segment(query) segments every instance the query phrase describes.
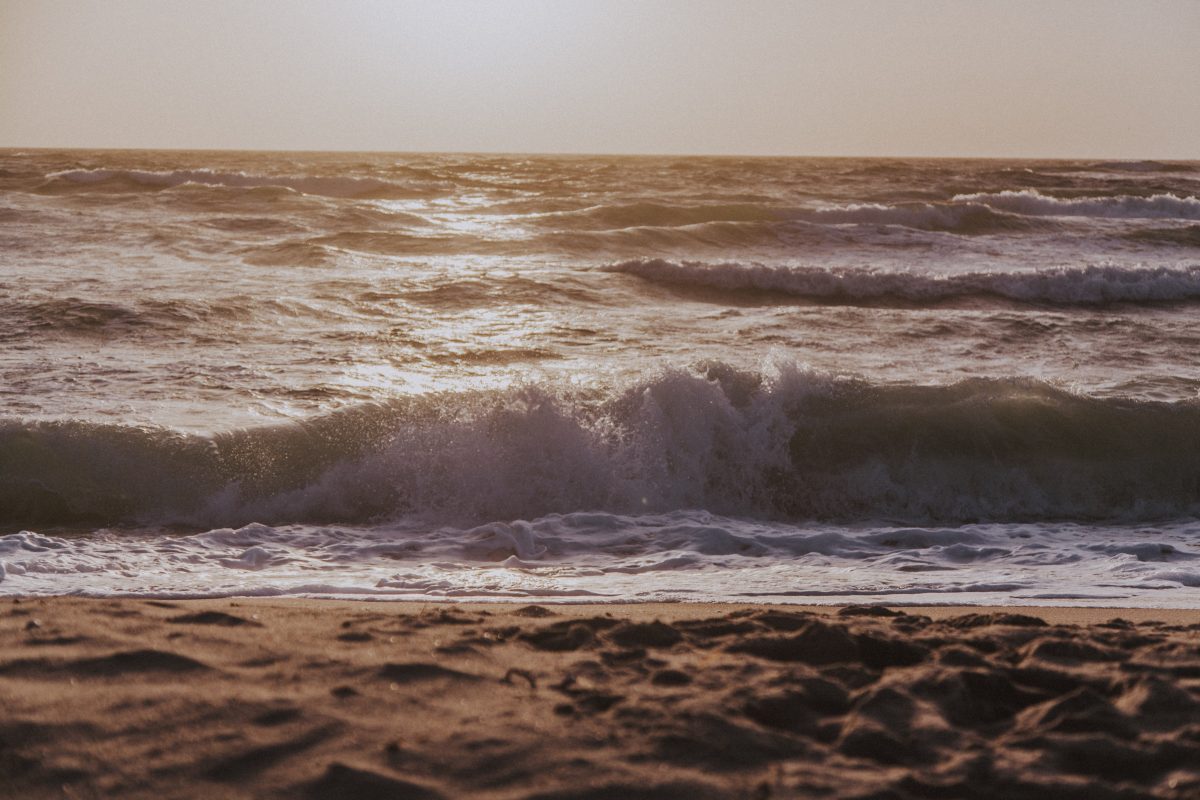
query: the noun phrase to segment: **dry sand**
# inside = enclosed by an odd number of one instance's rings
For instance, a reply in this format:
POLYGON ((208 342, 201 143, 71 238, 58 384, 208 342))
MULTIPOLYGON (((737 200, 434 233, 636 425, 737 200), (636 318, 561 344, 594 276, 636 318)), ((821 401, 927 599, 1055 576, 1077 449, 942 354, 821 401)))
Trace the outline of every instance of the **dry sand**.
POLYGON ((290 600, 156 601, 55 599, 8 600, 0 608, 0 797, 297 798, 340 800, 459 798, 774 798, 797 797, 922 798, 1200 798, 1200 612, 1063 609, 847 609, 713 605, 537 606, 396 604, 290 600))

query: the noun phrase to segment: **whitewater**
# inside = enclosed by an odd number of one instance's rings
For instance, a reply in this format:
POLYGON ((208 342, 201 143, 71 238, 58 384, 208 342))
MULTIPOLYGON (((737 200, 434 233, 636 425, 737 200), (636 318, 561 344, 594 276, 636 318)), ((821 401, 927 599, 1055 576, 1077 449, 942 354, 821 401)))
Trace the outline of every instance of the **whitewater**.
POLYGON ((852 602, 1200 607, 1200 172, 1198 162, 1138 162, 0 150, 0 595, 189 597, 278 596, 619 602, 677 600, 821 603, 852 602))

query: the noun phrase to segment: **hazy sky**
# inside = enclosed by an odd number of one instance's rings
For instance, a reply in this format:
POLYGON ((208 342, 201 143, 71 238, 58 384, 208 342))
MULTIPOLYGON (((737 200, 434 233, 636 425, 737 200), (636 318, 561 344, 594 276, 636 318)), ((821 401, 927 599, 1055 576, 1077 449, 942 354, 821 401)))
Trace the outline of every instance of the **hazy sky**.
POLYGON ((400 2, 293 0, 0 0, 0 146, 64 146, 547 152, 1050 156, 1200 158, 1200 0, 724 0, 521 0, 400 2))

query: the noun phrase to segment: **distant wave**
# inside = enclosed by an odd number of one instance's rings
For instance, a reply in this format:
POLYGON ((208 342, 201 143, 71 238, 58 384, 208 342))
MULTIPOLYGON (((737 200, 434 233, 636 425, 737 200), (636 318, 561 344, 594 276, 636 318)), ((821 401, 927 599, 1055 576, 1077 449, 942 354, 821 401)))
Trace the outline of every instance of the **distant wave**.
POLYGON ((972 380, 949 386, 882 385, 834 379, 790 366, 768 376, 713 362, 693 371, 674 370, 609 390, 583 390, 541 385, 413 398, 353 409, 299 423, 200 436, 160 429, 77 422, 0 421, 0 517, 6 525, 176 523, 210 527, 258 522, 370 522, 404 517, 469 523, 586 510, 620 513, 691 508, 774 519, 887 520, 906 523, 1049 520, 1157 520, 1200 512, 1200 405, 1086 398, 1027 380, 972 380))
POLYGON ((212 301, 193 299, 149 299, 131 302, 74 297, 15 299, 0 300, 0 341, 26 336, 30 331, 66 334, 90 334, 134 331, 140 329, 161 333, 162 329, 175 329, 181 332, 191 331, 196 323, 212 320, 226 327, 230 322, 247 321, 270 315, 296 316, 320 314, 313 304, 244 295, 236 295, 212 301))
POLYGON ((1170 194, 1157 194, 1147 197, 1131 195, 1061 198, 1045 195, 1035 190, 1008 191, 994 193, 959 194, 954 197, 955 202, 984 204, 988 207, 1022 215, 1074 216, 1110 218, 1159 218, 1200 219, 1200 198, 1170 194))
MULTIPOLYGON (((732 249, 764 247, 792 251, 809 245, 844 244, 869 240, 873 231, 848 230, 847 225, 891 225, 967 236, 1023 230, 1050 230, 1056 227, 1052 221, 1034 220, 1026 222, 1017 217, 1006 218, 986 212, 981 215, 934 212, 928 215, 907 210, 886 209, 882 211, 826 212, 823 216, 814 213, 812 221, 797 218, 768 222, 715 221, 681 226, 645 226, 608 230, 577 230, 555 231, 519 243, 531 250, 547 249, 589 259, 614 259, 640 257, 657 254, 719 252, 732 249)), ((509 242, 499 242, 480 252, 498 253, 515 252, 519 249, 509 242)))
POLYGON ((513 250, 513 246, 504 241, 494 242, 481 237, 458 233, 451 235, 422 235, 399 230, 380 230, 360 231, 356 230, 333 233, 308 239, 308 244, 335 249, 386 255, 444 255, 502 252, 513 250))
MULTIPOLYGON (((92 298, 73 296, 0 296, 0 342, 35 336, 91 336, 144 334, 169 342, 171 338, 213 334, 234 335, 235 327, 248 326, 284 333, 280 328, 321 327, 355 318, 394 319, 397 301, 453 312, 495 305, 500 302, 552 307, 567 303, 602 303, 606 298, 585 280, 571 276, 544 277, 533 273, 449 274, 437 279, 394 284, 385 288, 363 281, 324 297, 273 297, 242 293, 203 298, 194 297, 92 298)), ((275 258, 290 265, 304 264, 299 244, 252 250, 246 258, 275 258)), ((512 353, 511 347, 499 352, 512 353)))
POLYGON ((619 262, 605 267, 610 272, 634 275, 649 281, 699 288, 777 293, 788 296, 844 304, 897 302, 917 304, 936 303, 959 298, 988 297, 1018 302, 1070 305, 1095 305, 1109 303, 1146 303, 1192 301, 1200 299, 1200 266, 1177 268, 1132 268, 1112 266, 1096 266, 1015 272, 972 272, 943 275, 861 269, 832 269, 737 263, 674 262, 658 258, 619 262))
POLYGON ((994 233, 1052 229, 1053 223, 1043 220, 1033 220, 979 203, 970 202, 966 203, 916 203, 893 205, 869 204, 854 204, 843 207, 797 212, 795 217, 822 224, 863 224, 894 225, 924 230, 946 232, 967 235, 980 235, 994 233))
POLYGON ((718 251, 742 247, 772 246, 791 243, 806 236, 820 242, 828 234, 818 227, 802 225, 799 229, 791 225, 767 223, 739 223, 725 221, 675 227, 650 226, 598 231, 559 231, 546 234, 530 242, 535 249, 544 248, 583 258, 626 258, 652 253, 718 251))
POLYGON ((1170 194, 1147 196, 1124 195, 1058 198, 1030 190, 955 195, 949 202, 857 203, 819 208, 808 208, 747 204, 673 205, 661 203, 638 203, 595 206, 580 210, 537 215, 533 220, 540 226, 558 226, 564 236, 639 236, 646 239, 662 238, 678 231, 700 241, 725 238, 732 243, 750 238, 777 238, 799 223, 820 226, 892 226, 969 236, 1056 230, 1059 224, 1047 217, 1200 219, 1200 198, 1170 194))
POLYGON ((813 225, 894 225, 922 230, 974 235, 1012 231, 1045 230, 1054 228, 1053 221, 1029 218, 992 209, 980 204, 914 202, 889 205, 868 203, 815 209, 750 204, 681 206, 647 203, 595 207, 575 212, 542 215, 539 223, 611 233, 645 231, 647 235, 657 230, 682 230, 699 237, 717 230, 757 231, 766 234, 778 233, 797 223, 813 225))
POLYGON ((1092 169, 1119 172, 1192 172, 1198 170, 1196 165, 1177 162, 1167 162, 1151 160, 1136 160, 1134 161, 1112 161, 1100 162, 1088 165, 1092 169))
POLYGON ((565 227, 564 235, 603 234, 652 238, 658 231, 685 232, 698 240, 723 236, 742 239, 778 237, 797 224, 824 226, 894 226, 968 236, 1057 230, 1059 223, 1047 217, 1137 218, 1200 219, 1200 198, 1170 194, 1146 196, 1125 195, 1060 198, 1042 194, 1034 189, 955 195, 951 200, 939 202, 858 203, 818 208, 791 207, 751 204, 671 205, 660 203, 640 203, 596 206, 576 211, 545 214, 536 219, 537 224, 565 227))
POLYGON ((614 229, 654 226, 680 226, 722 221, 735 222, 772 221, 788 216, 786 210, 765 205, 744 203, 738 204, 674 205, 662 203, 640 202, 596 206, 570 211, 558 211, 537 215, 534 220, 537 224, 557 228, 614 229))
POLYGON ((219 172, 206 169, 159 171, 92 169, 62 171, 48 174, 49 186, 75 185, 91 189, 142 190, 160 190, 192 184, 198 185, 247 189, 276 188, 312 195, 342 198, 406 198, 418 193, 400 184, 375 178, 300 176, 274 176, 249 174, 242 172, 219 172))

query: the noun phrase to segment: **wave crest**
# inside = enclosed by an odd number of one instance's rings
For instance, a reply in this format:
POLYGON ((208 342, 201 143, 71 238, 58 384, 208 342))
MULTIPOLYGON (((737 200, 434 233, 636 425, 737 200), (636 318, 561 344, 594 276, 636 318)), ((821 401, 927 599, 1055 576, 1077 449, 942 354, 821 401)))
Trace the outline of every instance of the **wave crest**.
POLYGON ((955 203, 920 203, 893 205, 871 204, 858 204, 798 213, 798 218, 821 224, 861 224, 892 225, 930 231, 953 233, 963 235, 983 235, 996 233, 1053 229, 1053 223, 1045 220, 1034 220, 993 208, 986 204, 973 202, 955 203))
POLYGON ((864 269, 833 269, 738 263, 677 262, 661 259, 641 259, 614 263, 603 268, 608 271, 632 275, 654 282, 706 289, 767 292, 792 297, 847 304, 897 303, 932 304, 958 299, 995 298, 1013 302, 1084 306, 1112 303, 1158 303, 1200 300, 1200 266, 1143 268, 1095 266, 1015 272, 972 272, 942 275, 864 269))
POLYGON ((973 380, 949 386, 895 386, 834 379, 788 365, 766 375, 711 362, 692 370, 671 370, 625 387, 588 391, 533 385, 504 390, 412 398, 328 415, 301 423, 198 436, 165 430, 70 422, 6 422, 0 425, 0 518, 9 523, 161 524, 171 522, 213 527, 259 522, 364 522, 405 517, 472 523, 584 510, 628 513, 700 507, 718 513, 779 519, 884 520, 908 523, 1084 519, 1145 521, 1200 512, 1200 407, 1193 403, 1153 403, 1079 397, 1041 383, 1019 380, 973 380))
POLYGON ((623 204, 600 205, 578 210, 550 212, 538 215, 537 223, 555 228, 579 228, 608 230, 641 227, 673 227, 716 222, 749 222, 778 220, 784 215, 785 211, 770 206, 745 203, 739 204, 673 205, 661 203, 640 202, 623 204))
POLYGON ((1022 215, 1043 216, 1077 216, 1111 218, 1157 218, 1200 219, 1200 198, 1170 194, 1157 194, 1150 196, 1122 195, 1093 197, 1059 198, 1042 194, 1035 190, 1008 191, 993 193, 960 194, 953 198, 955 202, 984 204, 991 208, 1022 215))

